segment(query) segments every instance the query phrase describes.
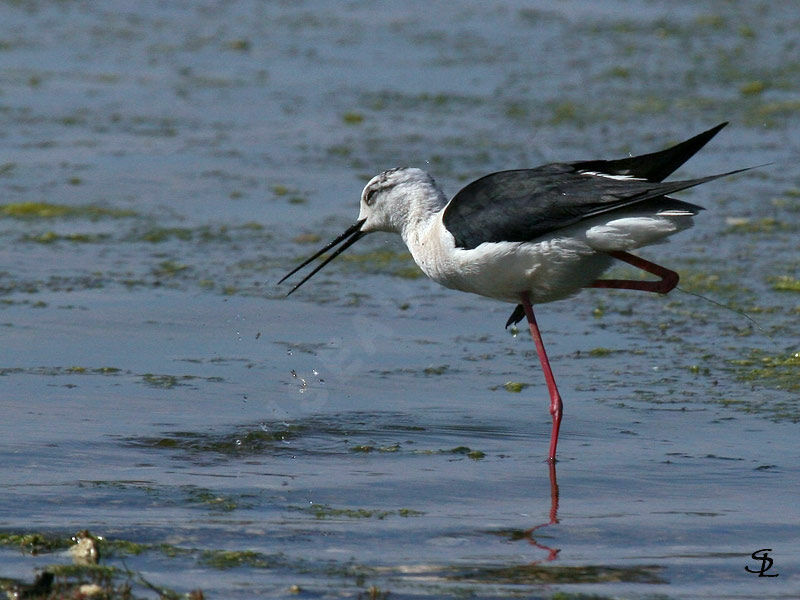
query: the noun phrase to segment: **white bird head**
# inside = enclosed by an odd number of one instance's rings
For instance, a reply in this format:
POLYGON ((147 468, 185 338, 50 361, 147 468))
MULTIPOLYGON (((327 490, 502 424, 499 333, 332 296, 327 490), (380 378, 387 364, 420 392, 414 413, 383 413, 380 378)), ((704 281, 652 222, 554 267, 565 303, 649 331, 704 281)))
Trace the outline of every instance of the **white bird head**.
POLYGON ((431 176, 426 172, 417 168, 397 168, 385 171, 371 179, 361 192, 359 219, 342 234, 314 254, 282 278, 279 284, 329 250, 340 244, 336 250, 297 284, 289 293, 293 292, 342 252, 366 234, 379 231, 403 234, 406 228, 416 226, 420 220, 428 218, 443 208, 446 203, 446 198, 431 176))
POLYGON ((423 217, 439 210, 444 205, 440 202, 441 192, 432 177, 426 172, 417 168, 396 168, 385 171, 371 179, 367 184, 361 194, 359 221, 364 221, 360 230, 365 233, 377 231, 400 233, 418 218, 423 217))

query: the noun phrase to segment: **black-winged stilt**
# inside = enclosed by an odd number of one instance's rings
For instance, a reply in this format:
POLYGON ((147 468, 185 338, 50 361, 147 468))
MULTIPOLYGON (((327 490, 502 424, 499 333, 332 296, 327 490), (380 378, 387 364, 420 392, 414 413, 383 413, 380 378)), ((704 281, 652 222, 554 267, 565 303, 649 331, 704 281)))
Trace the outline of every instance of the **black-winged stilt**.
POLYGON ((428 277, 447 287, 517 304, 506 326, 527 319, 549 390, 552 428, 548 459, 554 462, 562 413, 562 403, 531 305, 563 299, 586 287, 630 289, 666 294, 678 284, 678 274, 628 252, 633 249, 663 242, 669 236, 692 225, 692 219, 703 207, 671 198, 669 194, 748 169, 742 169, 695 179, 666 182, 662 181, 703 147, 727 122, 662 151, 617 160, 595 160, 548 164, 531 169, 507 170, 486 175, 463 188, 449 201, 430 175, 418 168, 394 168, 372 178, 361 193, 359 219, 346 231, 283 277, 279 284, 330 249, 342 244, 293 288, 290 294, 347 248, 369 232, 399 233, 417 264, 428 277), (598 279, 616 258, 660 278, 656 281, 598 279))

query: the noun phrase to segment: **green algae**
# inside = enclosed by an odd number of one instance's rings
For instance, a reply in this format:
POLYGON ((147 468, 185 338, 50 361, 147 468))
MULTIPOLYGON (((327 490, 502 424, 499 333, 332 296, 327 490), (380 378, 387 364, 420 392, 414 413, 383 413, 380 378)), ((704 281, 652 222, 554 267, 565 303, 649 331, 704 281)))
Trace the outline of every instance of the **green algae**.
POLYGON ((753 80, 743 84, 739 87, 739 91, 742 96, 753 96, 762 94, 767 88, 767 86, 764 81, 758 80, 753 80))
POLYGON ((602 347, 597 347, 592 349, 588 351, 589 356, 594 357, 606 357, 614 353, 615 351, 608 348, 602 347))
POLYGON ((552 115, 550 119, 550 123, 555 125, 564 123, 575 122, 585 122, 585 117, 582 112, 583 107, 579 107, 575 102, 565 100, 555 103, 551 107, 551 111, 552 115))
POLYGON ((192 230, 187 228, 169 228, 155 227, 144 232, 138 237, 143 241, 154 243, 160 243, 172 239, 187 241, 192 239, 194 234, 192 230))
POLYGON ((424 516, 424 512, 403 508, 395 510, 383 510, 356 508, 335 508, 325 504, 311 504, 307 506, 295 507, 288 507, 292 510, 311 514, 315 518, 320 520, 329 519, 372 519, 383 520, 388 517, 395 516, 406 518, 424 516))
POLYGON ((153 269, 153 274, 159 277, 172 277, 184 271, 186 271, 190 268, 188 265, 171 260, 165 260, 158 263, 157 267, 153 269))
MULTIPOLYGON (((729 361, 733 366, 737 367, 739 380, 756 383, 777 389, 792 391, 800 391, 800 352, 795 352, 783 355, 767 355, 760 351, 753 350, 747 359, 736 359, 729 361)), ((800 419, 800 406, 794 409, 800 419)))
POLYGON ((464 446, 459 446, 443 452, 448 452, 454 454, 461 454, 466 455, 472 450, 468 447, 464 446))
POLYGON ((262 455, 286 450, 285 442, 297 439, 309 430, 309 426, 290 424, 270 429, 266 426, 219 434, 211 434, 180 431, 161 436, 134 438, 129 439, 128 443, 134 446, 178 450, 190 453, 190 455, 205 454, 214 454, 224 457, 238 457, 252 455, 262 455))
POLYGON ((113 539, 103 538, 98 541, 99 552, 101 556, 105 558, 120 558, 128 556, 137 556, 143 553, 157 548, 166 555, 170 555, 169 545, 156 546, 124 539, 113 539))
POLYGON ((53 231, 48 231, 37 234, 27 234, 22 236, 21 241, 43 244, 52 244, 57 242, 84 243, 100 243, 108 241, 112 237, 108 234, 95 234, 77 233, 59 234, 53 231))
POLYGON ((303 204, 307 203, 308 199, 295 189, 286 186, 281 184, 272 185, 272 191, 275 196, 284 198, 289 204, 303 204))
POLYGON ((77 365, 66 367, 60 367, 56 366, 48 367, 0 367, 0 376, 18 375, 21 374, 52 377, 68 375, 101 375, 110 376, 119 374, 125 372, 120 369, 115 367, 105 367, 93 368, 77 365))
POLYGON ((220 570, 245 567, 259 569, 271 569, 285 566, 287 561, 283 554, 279 554, 269 555, 259 552, 248 550, 205 550, 200 557, 199 562, 204 566, 220 570))
POLYGON ((460 110, 481 105, 485 102, 481 97, 461 94, 443 93, 409 93, 392 90, 384 90, 376 93, 365 93, 362 98, 362 103, 369 106, 373 110, 433 111, 438 114, 460 110))
POLYGON ((226 43, 223 47, 226 49, 245 53, 250 51, 252 44, 249 39, 243 38, 232 40, 226 43))
MULTIPOLYGON (((315 441, 321 436, 338 438, 347 443, 346 452, 367 455, 373 453, 385 455, 400 454, 407 456, 422 455, 461 455, 477 461, 485 457, 485 453, 465 446, 434 450, 430 449, 408 450, 398 442, 389 443, 381 445, 373 443, 351 443, 350 439, 358 432, 353 430, 353 423, 349 421, 345 427, 323 420, 310 418, 296 423, 261 423, 252 427, 242 427, 230 432, 216 433, 177 431, 161 435, 130 438, 125 441, 132 446, 162 450, 182 452, 187 460, 219 461, 250 456, 265 456, 290 454, 294 456, 306 453, 316 455, 323 453, 341 453, 342 449, 320 449, 315 441)), ((403 431, 421 431, 420 427, 398 425, 389 428, 392 432, 403 431)))
POLYGON ((206 377, 191 375, 179 375, 161 374, 145 373, 140 376, 141 381, 145 384, 151 387, 163 389, 171 389, 180 386, 188 385, 193 382, 219 383, 224 381, 223 378, 214 376, 206 377))
POLYGON ((693 364, 687 367, 689 372, 695 375, 703 375, 707 376, 711 373, 709 368, 701 366, 696 364, 693 364))
POLYGON ((401 447, 399 443, 395 443, 390 445, 378 447, 370 444, 358 444, 349 448, 351 452, 369 453, 374 451, 392 453, 400 451, 401 447))
POLYGON ((363 123, 365 119, 364 115, 357 112, 352 111, 343 113, 342 120, 346 125, 357 125, 363 123))
POLYGON ((799 279, 784 275, 784 276, 773 277, 769 278, 770 283, 773 290, 781 292, 800 292, 800 279, 799 279))
POLYGON ((747 218, 730 220, 728 227, 722 232, 725 234, 738 234, 747 233, 756 234, 760 233, 764 234, 768 234, 776 232, 788 232, 797 230, 797 225, 783 221, 773 217, 764 217, 759 219, 751 219, 747 218))
POLYGON ((43 219, 67 218, 97 220, 108 218, 125 218, 138 216, 136 212, 125 209, 116 209, 91 204, 75 206, 42 202, 22 202, 0 205, 0 218, 4 217, 28 220, 43 219))
POLYGON ((231 512, 241 508, 246 508, 251 505, 242 502, 242 496, 235 496, 228 494, 221 494, 206 488, 200 488, 193 486, 182 486, 186 494, 185 502, 194 506, 201 506, 215 512, 231 512))
POLYGON ((162 227, 156 226, 140 231, 136 231, 126 237, 128 241, 141 241, 156 244, 174 240, 181 241, 195 241, 201 243, 228 243, 232 241, 232 234, 242 231, 262 231, 264 227, 254 223, 249 223, 238 227, 229 227, 225 225, 212 226, 206 225, 192 228, 182 227, 162 227))
POLYGON ((322 240, 321 236, 315 233, 302 233, 304 234, 299 234, 292 239, 293 243, 304 244, 317 244, 322 240))
MULTIPOLYGON (((91 596, 111 600, 135 600, 155 591, 160 599, 203 599, 203 593, 197 590, 182 595, 166 586, 153 584, 140 573, 129 568, 123 559, 148 553, 162 556, 165 560, 180 559, 193 561, 197 568, 207 568, 223 571, 234 569, 278 569, 306 574, 314 573, 327 577, 357 578, 356 584, 363 587, 365 578, 373 573, 371 569, 351 561, 343 562, 290 558, 281 552, 267 553, 247 549, 227 548, 191 548, 168 543, 145 543, 124 539, 109 540, 104 537, 96 537, 100 560, 107 564, 73 564, 61 562, 38 567, 47 576, 35 578, 35 584, 8 577, 0 578, 0 588, 11 596, 21 591, 27 598, 70 598, 89 597, 86 585, 96 585, 91 596), (120 567, 113 562, 122 562, 120 567)), ((54 535, 41 532, 2 532, 0 536, 0 546, 36 548, 31 554, 53 553, 54 559, 74 544, 74 537, 66 535, 54 535)), ((317 519, 362 519, 411 518, 424 515, 420 511, 404 508, 388 511, 376 511, 356 509, 341 509, 319 505, 316 510, 309 511, 304 507, 289 507, 292 511, 310 512, 317 519)))
POLYGON ((517 121, 527 120, 530 116, 530 110, 524 103, 517 101, 511 101, 506 103, 504 114, 510 119, 517 121))
POLYGON ((339 257, 341 262, 353 265, 364 271, 369 272, 388 274, 406 278, 416 278, 423 274, 414 262, 409 252, 382 248, 370 252, 345 254, 339 257))
POLYGON ((81 580, 86 580, 98 583, 108 584, 119 571, 116 567, 93 564, 57 564, 59 565, 49 565, 48 570, 58 577, 69 578, 73 578, 81 580))
POLYGON ((524 389, 531 385, 527 383, 515 382, 510 381, 505 383, 502 387, 507 391, 513 393, 520 393, 524 389))
POLYGON ((151 387, 166 389, 170 389, 182 384, 179 377, 170 375, 156 375, 154 374, 146 373, 141 376, 144 383, 151 387))
POLYGON ((351 452, 368 453, 374 451, 376 446, 364 444, 359 444, 351 447, 350 450, 351 452))
POLYGON ((681 288, 691 293, 713 293, 716 295, 739 299, 751 292, 748 289, 743 287, 740 280, 733 275, 728 276, 724 273, 682 269, 680 271, 680 284, 681 288))
POLYGON ((418 266, 414 265, 415 266, 401 267, 395 268, 391 273, 396 277, 407 279, 415 279, 423 277, 423 273, 418 266))
MULTIPOLYGON (((0 532, 0 545, 8 547, 17 547, 26 554, 35 555, 48 554, 61 551, 72 547, 75 542, 73 535, 62 535, 40 532, 0 532)), ((98 537, 92 536, 95 540, 101 557, 121 557, 140 554, 154 548, 152 545, 121 539, 109 539, 105 537, 98 537)))
MULTIPOLYGON (((111 564, 84 563, 73 557, 76 562, 54 562, 37 568, 38 574, 32 584, 20 579, 0 577, 0 588, 13 598, 84 598, 93 597, 111 600, 133 600, 142 596, 133 594, 140 587, 159 592, 159 598, 202 598, 202 594, 181 595, 166 587, 157 588, 148 582, 141 574, 130 570, 123 561, 122 567, 111 564)), ((26 554, 39 555, 51 554, 54 560, 64 561, 67 553, 63 551, 75 548, 76 536, 60 535, 41 532, 1 532, 0 545, 21 548, 26 554)), ((148 544, 122 539, 112 540, 94 536, 85 531, 77 535, 87 535, 93 538, 97 552, 96 557, 103 562, 151 552, 159 553, 168 558, 179 556, 196 556, 200 553, 196 550, 182 548, 168 544, 148 544)))
POLYGON ((0 207, 0 215, 16 218, 51 218, 67 216, 74 209, 68 206, 40 203, 27 202, 27 203, 8 204, 0 207))
MULTIPOLYGON (((366 273, 388 275, 405 279, 415 279, 425 276, 416 264, 408 251, 401 251, 385 248, 380 248, 372 251, 357 253, 350 253, 341 255, 338 260, 339 263, 366 273)), ((314 234, 301 234, 294 239, 298 243, 316 243, 320 238, 314 234)), ((328 255, 323 255, 323 259, 328 255)))
POLYGON ((23 552, 27 554, 35 555, 52 552, 70 547, 73 543, 70 537, 54 535, 36 532, 27 533, 9 532, 0 532, 0 545, 6 546, 17 547, 23 552))
POLYGON ((619 65, 615 65, 607 70, 604 75, 608 77, 628 80, 631 76, 631 68, 625 67, 619 65))
MULTIPOLYGON (((416 455, 430 456, 439 455, 453 455, 464 456, 473 460, 480 460, 485 458, 486 454, 479 450, 474 450, 466 446, 459 446, 449 449, 422 449, 412 450, 409 454, 416 455)), ((393 453, 400 452, 402 448, 400 443, 390 445, 381 447, 367 444, 357 445, 350 448, 351 451, 364 453, 379 452, 393 453)))
POLYGON ((758 125, 774 128, 778 127, 791 118, 796 118, 800 111, 800 101, 794 100, 783 100, 781 101, 773 101, 760 103, 748 111, 746 119, 749 124, 758 125))
POLYGON ((121 372, 121 369, 114 367, 101 367, 92 371, 100 374, 107 375, 116 374, 121 372))
POLYGON ((479 567, 465 570, 448 576, 451 580, 514 585, 527 584, 605 583, 616 582, 658 584, 667 582, 660 575, 661 567, 653 565, 646 565, 630 567, 613 567, 601 565, 575 566, 564 566, 529 564, 495 567, 479 567))

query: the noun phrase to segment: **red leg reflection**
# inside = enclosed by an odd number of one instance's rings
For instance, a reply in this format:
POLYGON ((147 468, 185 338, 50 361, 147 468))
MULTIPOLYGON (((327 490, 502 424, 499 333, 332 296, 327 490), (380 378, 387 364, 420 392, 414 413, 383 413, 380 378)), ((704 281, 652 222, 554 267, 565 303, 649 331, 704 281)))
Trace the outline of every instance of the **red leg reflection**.
MULTIPOLYGON (((549 516, 549 521, 533 527, 525 531, 525 536, 529 541, 530 544, 549 553, 544 561, 552 561, 556 559, 560 549, 553 548, 545 545, 537 541, 534 536, 534 531, 543 527, 559 523, 558 517, 559 495, 559 491, 556 472, 556 465, 554 461, 549 461, 549 467, 550 489, 551 502, 549 516)), ((531 564, 537 564, 543 561, 539 560, 531 564)))

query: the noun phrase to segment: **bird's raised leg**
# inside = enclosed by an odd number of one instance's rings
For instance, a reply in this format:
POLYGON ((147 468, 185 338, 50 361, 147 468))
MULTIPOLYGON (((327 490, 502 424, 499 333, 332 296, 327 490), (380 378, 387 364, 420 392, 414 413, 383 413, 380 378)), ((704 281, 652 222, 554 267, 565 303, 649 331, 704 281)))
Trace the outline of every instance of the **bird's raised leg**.
POLYGON ((538 354, 551 399, 550 410, 553 422, 548 460, 553 463, 556 459, 556 449, 563 408, 563 404, 559 393, 556 384, 533 311, 528 292, 522 292, 521 301, 538 354))
MULTIPOLYGON (((609 255, 661 278, 657 281, 602 279, 596 280, 585 287, 627 289, 645 291, 665 294, 675 288, 679 280, 678 273, 646 260, 623 251, 608 251, 609 255)), ((505 324, 506 329, 513 324, 519 323, 525 316, 524 305, 518 304, 505 324)))
POLYGON ((605 279, 597 279, 587 287, 638 290, 665 294, 677 286, 679 279, 678 273, 629 253, 622 251, 609 251, 609 255, 661 278, 659 281, 648 281, 605 279))

